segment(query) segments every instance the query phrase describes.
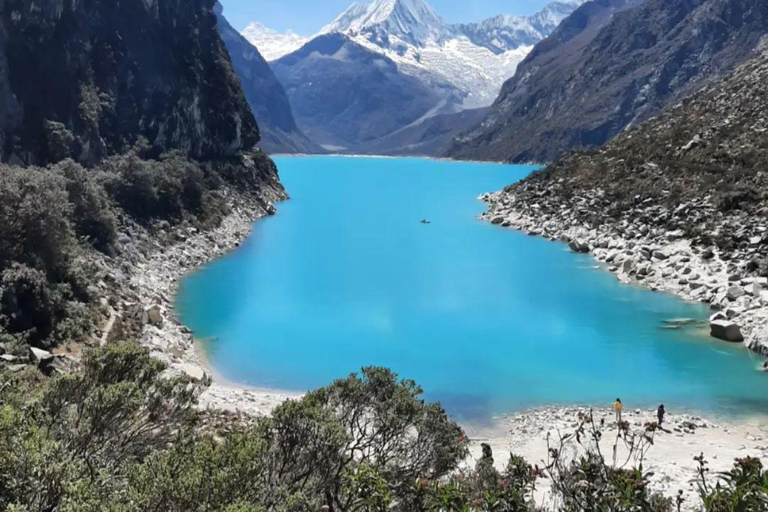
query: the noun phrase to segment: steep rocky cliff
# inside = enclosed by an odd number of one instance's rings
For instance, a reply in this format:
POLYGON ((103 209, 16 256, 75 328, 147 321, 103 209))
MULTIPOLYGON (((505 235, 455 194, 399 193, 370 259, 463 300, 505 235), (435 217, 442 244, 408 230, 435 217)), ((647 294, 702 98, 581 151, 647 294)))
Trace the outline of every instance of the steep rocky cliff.
POLYGON ((230 54, 234 70, 241 82, 245 96, 260 126, 261 138, 260 146, 270 153, 314 153, 322 150, 311 142, 296 125, 288 98, 282 86, 266 61, 255 47, 229 24, 223 14, 223 7, 219 3, 215 6, 220 34, 230 54))
POLYGON ((450 152, 451 157, 519 161, 551 161, 569 150, 599 146, 627 127, 647 119, 699 88, 709 80, 733 70, 735 66, 754 55, 753 50, 768 30, 768 3, 754 0, 646 0, 638 6, 639 0, 596 0, 585 4, 560 26, 552 36, 538 45, 506 84, 486 119, 477 127, 458 140, 450 152))
MULTIPOLYGON (((258 148, 259 130, 218 32, 212 0, 0 0, 0 352, 8 339, 25 358, 24 344, 42 347, 74 342, 99 343, 101 324, 129 339, 141 327, 142 307, 158 307, 144 302, 130 282, 152 255, 167 258, 166 248, 194 233, 210 230, 234 215, 247 220, 276 210, 270 203, 285 198, 274 163, 258 148)), ((205 254, 215 254, 222 244, 211 234, 205 254)), ((188 267, 188 262, 165 260, 171 268, 188 267)))
POLYGON ((259 131, 230 64, 229 57, 217 31, 212 0, 126 0, 122 1, 72 0, 6 0, 0 4, 0 122, 3 161, 20 164, 44 164, 70 157, 88 165, 132 147, 140 136, 148 140, 155 155, 174 148, 198 159, 225 157, 253 147, 259 139, 259 131))

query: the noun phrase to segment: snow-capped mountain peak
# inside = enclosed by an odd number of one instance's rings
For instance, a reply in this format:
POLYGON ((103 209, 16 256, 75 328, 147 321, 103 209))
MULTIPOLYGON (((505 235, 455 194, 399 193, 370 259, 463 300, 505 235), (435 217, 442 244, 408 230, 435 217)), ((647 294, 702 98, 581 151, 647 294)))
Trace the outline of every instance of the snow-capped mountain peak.
POLYGON ((265 26, 255 22, 250 24, 242 31, 242 35, 253 45, 257 47, 262 56, 268 61, 276 60, 286 54, 294 52, 308 42, 312 38, 302 36, 292 31, 280 33, 265 26))
POLYGON ((393 37, 398 39, 404 43, 420 46, 439 39, 444 36, 448 28, 443 21, 424 0, 375 0, 369 4, 354 4, 334 21, 322 29, 321 33, 337 32, 366 35, 372 41, 382 43, 393 37))
MULTIPOLYGON (((503 82, 513 76, 518 63, 522 61, 535 44, 550 34, 560 22, 586 0, 559 0, 548 5, 540 12, 532 16, 500 15, 478 23, 446 24, 425 0, 373 0, 369 3, 354 3, 331 23, 321 29, 318 35, 340 33, 370 51, 383 55, 395 62, 401 72, 417 77, 439 89, 447 91, 452 103, 457 93, 463 99, 459 108, 475 108, 490 105, 497 96, 503 82)), ((299 48, 303 38, 294 34, 279 34, 258 25, 252 25, 243 33, 262 53, 270 62, 299 48)))

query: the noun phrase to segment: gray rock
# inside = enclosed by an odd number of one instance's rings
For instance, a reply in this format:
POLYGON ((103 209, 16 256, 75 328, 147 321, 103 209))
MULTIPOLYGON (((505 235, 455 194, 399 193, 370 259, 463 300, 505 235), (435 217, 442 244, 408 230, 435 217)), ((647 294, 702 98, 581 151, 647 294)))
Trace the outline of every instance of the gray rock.
POLYGON ((727 320, 717 320, 710 323, 710 330, 711 336, 725 341, 734 342, 742 342, 744 339, 739 326, 734 322, 727 320))
POLYGON ((588 253, 590 249, 588 244, 582 240, 575 239, 569 243, 569 247, 573 252, 582 253, 588 253))
POLYGON ((727 298, 732 301, 737 299, 745 295, 745 290, 741 286, 737 285, 732 285, 734 286, 729 287, 727 291, 727 298))
POLYGON ((727 317, 725 313, 721 311, 719 311, 711 315, 709 319, 710 323, 720 320, 727 320, 727 317))
POLYGON ((156 305, 152 305, 154 306, 149 306, 141 310, 140 317, 141 323, 145 325, 147 324, 152 325, 159 328, 163 326, 163 318, 160 306, 156 305))
POLYGON ((195 380, 202 381, 206 379, 207 375, 204 369, 199 366, 187 363, 189 364, 185 364, 183 368, 186 375, 195 380))

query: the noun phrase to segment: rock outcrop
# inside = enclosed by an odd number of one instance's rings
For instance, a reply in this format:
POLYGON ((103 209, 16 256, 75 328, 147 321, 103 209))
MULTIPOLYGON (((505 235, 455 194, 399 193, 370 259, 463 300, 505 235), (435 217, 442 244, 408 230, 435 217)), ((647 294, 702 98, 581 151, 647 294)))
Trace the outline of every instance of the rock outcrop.
POLYGON ((46 164, 70 157, 88 166, 110 155, 126 151, 142 138, 147 140, 156 154, 177 149, 196 159, 227 157, 252 148, 259 141, 259 132, 216 28, 213 0, 129 0, 117 2, 96 0, 31 2, 27 0, 7 0, 0 5, 0 160, 17 165, 46 164))
POLYGON ((723 76, 754 55, 754 50, 768 31, 768 2, 751 0, 596 0, 583 5, 561 24, 551 36, 537 45, 505 85, 487 117, 477 127, 458 139, 448 154, 456 158, 525 162, 549 162, 574 149, 588 149, 598 147, 628 127, 646 120, 700 88, 710 80, 723 76))
POLYGON ((491 222, 571 242, 576 251, 586 248, 624 281, 639 282, 651 288, 668 291, 690 299, 707 302, 723 312, 711 322, 727 322, 713 326, 713 335, 735 341, 740 326, 749 345, 757 351, 768 354, 768 185, 768 87, 768 51, 762 52, 727 78, 710 85, 663 114, 623 134, 594 153, 575 153, 497 194, 484 196, 491 209, 483 216, 491 222))

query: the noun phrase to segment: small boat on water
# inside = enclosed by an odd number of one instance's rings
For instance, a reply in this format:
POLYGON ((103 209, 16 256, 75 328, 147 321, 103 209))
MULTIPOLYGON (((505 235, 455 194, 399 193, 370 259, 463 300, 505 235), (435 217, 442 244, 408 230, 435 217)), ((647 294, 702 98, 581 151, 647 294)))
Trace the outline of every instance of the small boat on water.
POLYGON ((421 222, 421 224, 431 224, 431 221, 430 221, 426 219, 422 219, 421 222))

